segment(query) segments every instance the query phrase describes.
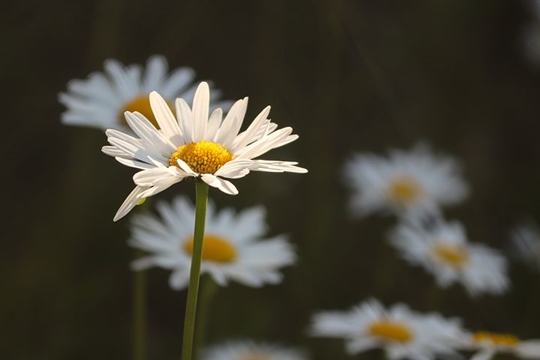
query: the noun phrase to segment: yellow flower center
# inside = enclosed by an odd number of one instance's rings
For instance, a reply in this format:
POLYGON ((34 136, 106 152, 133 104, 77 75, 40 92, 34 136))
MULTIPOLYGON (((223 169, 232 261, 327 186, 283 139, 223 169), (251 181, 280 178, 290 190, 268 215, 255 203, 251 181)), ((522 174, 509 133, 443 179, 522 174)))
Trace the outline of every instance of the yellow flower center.
POLYGON ((492 344, 502 346, 513 347, 519 344, 519 339, 513 335, 507 334, 501 334, 486 332, 475 332, 472 337, 472 342, 477 343, 488 342, 492 344))
MULTIPOLYGON (((159 130, 159 126, 151 108, 148 94, 144 94, 135 98, 126 104, 119 114, 120 121, 123 125, 128 126, 124 114, 126 111, 133 112, 137 111, 143 115, 159 130)), ((169 108, 173 109, 172 105, 168 103, 169 108)))
POLYGON ((182 160, 194 171, 200 174, 212 174, 233 158, 232 154, 224 147, 220 144, 214 143, 204 140, 197 143, 191 143, 178 147, 176 151, 171 156, 169 162, 170 166, 178 166, 177 161, 178 159, 182 160))
MULTIPOLYGON (((235 259, 237 255, 235 247, 231 243, 224 239, 218 236, 212 235, 206 235, 203 242, 202 259, 205 260, 223 263, 231 262, 235 259)), ((190 239, 184 243, 184 250, 190 255, 192 255, 194 243, 193 239, 190 239)))
POLYGON ((383 339, 383 340, 395 342, 406 343, 412 340, 413 334, 411 330, 405 325, 401 323, 388 320, 381 320, 372 323, 369 327, 368 332, 372 335, 383 339))
POLYGON ((240 360, 268 360, 269 358, 268 356, 262 353, 256 353, 252 352, 254 353, 243 354, 237 359, 240 360))
POLYGON ((422 193, 422 188, 418 182, 410 177, 402 176, 392 180, 388 189, 389 198, 398 203, 403 204, 411 203, 417 200, 422 193))
POLYGON ((469 259, 469 255, 465 248, 461 246, 457 245, 452 245, 444 244, 436 244, 433 250, 433 253, 436 258, 449 265, 455 268, 461 269, 466 265, 469 259))

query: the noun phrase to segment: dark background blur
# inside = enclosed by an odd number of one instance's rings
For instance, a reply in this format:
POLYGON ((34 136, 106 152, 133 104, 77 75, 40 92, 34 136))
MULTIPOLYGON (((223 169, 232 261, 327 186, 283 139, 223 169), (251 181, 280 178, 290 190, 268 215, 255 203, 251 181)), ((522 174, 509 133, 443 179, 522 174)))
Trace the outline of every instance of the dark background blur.
MULTIPOLYGON (((125 64, 144 63, 151 54, 165 54, 171 68, 188 65, 197 71, 197 80, 212 80, 229 100, 250 96, 246 124, 268 104, 272 105, 271 118, 281 126, 292 126, 301 139, 286 147, 275 150, 265 158, 295 160, 310 170, 307 175, 254 173, 235 182, 240 192, 235 198, 211 190, 211 197, 221 206, 240 208, 264 203, 271 234, 289 233, 300 258, 297 266, 286 268, 284 284, 255 289, 233 284, 217 293, 210 315, 208 342, 240 337, 267 340, 306 349, 313 359, 345 359, 343 341, 306 337, 311 314, 317 310, 344 309, 373 296, 388 305, 402 300, 418 311, 438 311, 447 316, 461 317, 468 328, 510 332, 526 338, 540 337, 540 275, 513 261, 510 267, 512 290, 505 296, 471 299, 461 285, 438 291, 432 276, 401 261, 385 239, 396 219, 385 215, 353 220, 346 211, 348 189, 340 178, 343 164, 353 151, 384 153, 390 147, 409 148, 421 139, 437 150, 459 158, 473 193, 467 201, 444 212, 448 218, 463 221, 471 240, 509 252, 509 230, 526 217, 540 220, 540 67, 524 50, 523 41, 527 28, 536 20, 527 1, 435 1, 329 2, 275 1, 182 2, 54 1, 48 2, 8 1, 1 4, 1 88, 2 92, 1 151, 1 353, 7 359, 128 359, 130 355, 132 275, 128 267, 133 251, 126 246, 128 218, 113 224, 112 217, 132 187, 132 171, 99 151, 107 140, 100 130, 62 126, 59 120, 63 107, 56 99, 71 78, 85 78, 91 71, 101 71, 104 59, 115 58, 125 64)), ((149 272, 150 359, 179 359, 185 294, 168 288, 166 271, 154 269, 149 272)), ((157 196, 162 199, 194 192, 193 183, 184 182, 157 196)), ((381 353, 374 350, 357 358, 376 359, 381 353)))

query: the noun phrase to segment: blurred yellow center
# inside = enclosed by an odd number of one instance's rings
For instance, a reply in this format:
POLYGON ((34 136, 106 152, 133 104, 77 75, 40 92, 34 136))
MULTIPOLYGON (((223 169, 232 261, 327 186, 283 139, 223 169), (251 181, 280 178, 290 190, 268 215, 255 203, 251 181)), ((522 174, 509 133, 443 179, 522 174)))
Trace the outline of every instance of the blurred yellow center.
POLYGON ((519 339, 513 335, 505 334, 501 334, 486 332, 475 332, 472 337, 472 342, 477 343, 488 342, 495 345, 499 345, 511 347, 515 346, 519 343, 519 339))
POLYGON ((204 140, 197 143, 191 143, 178 147, 176 151, 171 156, 169 162, 170 166, 178 166, 177 161, 178 159, 182 160, 194 171, 200 174, 212 174, 233 158, 232 154, 224 147, 220 144, 214 143, 204 140))
POLYGON ((247 354, 244 354, 239 357, 238 360, 269 360, 269 358, 267 355, 259 353, 251 353, 247 354))
MULTIPOLYGON (((128 126, 124 115, 125 111, 134 112, 139 112, 144 116, 159 130, 159 126, 151 108, 148 94, 144 94, 135 98, 127 103, 121 111, 120 116, 120 120, 123 125, 128 126)), ((172 110, 174 108, 168 103, 170 109, 172 110)))
MULTIPOLYGON (((225 263, 233 261, 237 255, 236 251, 234 247, 231 243, 224 239, 218 236, 212 235, 206 235, 203 242, 202 259, 210 261, 225 263)), ((193 239, 191 239, 184 243, 184 250, 192 256, 193 248, 194 244, 193 239)))
POLYGON ((468 252, 463 247, 454 245, 438 244, 434 246, 433 252, 436 258, 451 266, 455 268, 461 268, 465 266, 468 261, 469 257, 468 252))
POLYGON ((412 333, 407 326, 398 322, 387 320, 381 320, 372 323, 369 327, 369 333, 374 336, 381 338, 384 340, 397 342, 404 343, 411 341, 413 337, 412 333))
POLYGON ((413 202, 422 194, 422 189, 418 182, 413 179, 409 177, 398 177, 392 181, 389 187, 388 192, 391 199, 399 203, 404 204, 413 202))

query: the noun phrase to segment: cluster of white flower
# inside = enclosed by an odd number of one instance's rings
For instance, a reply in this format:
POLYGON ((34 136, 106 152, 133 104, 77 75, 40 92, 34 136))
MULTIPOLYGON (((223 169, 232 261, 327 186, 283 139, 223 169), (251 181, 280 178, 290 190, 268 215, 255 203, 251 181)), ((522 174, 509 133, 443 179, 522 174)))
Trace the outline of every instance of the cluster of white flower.
MULTIPOLYGON (((247 108, 247 97, 236 102, 216 102, 220 94, 205 82, 193 86, 194 71, 189 68, 180 68, 169 73, 166 60, 161 55, 149 58, 146 69, 136 65, 124 66, 113 60, 105 62, 105 73, 92 73, 87 80, 73 80, 68 85, 68 92, 60 94, 59 100, 69 109, 62 116, 63 123, 105 129, 109 144, 101 150, 124 165, 138 169, 133 178, 134 188, 116 213, 114 221, 126 216, 135 206, 186 178, 195 178, 227 194, 235 195, 239 192, 230 180, 245 177, 250 171, 307 173, 296 162, 257 159, 264 154, 298 139, 290 127, 280 128, 268 118, 270 107, 265 108, 244 131, 240 132, 247 108), (223 118, 223 108, 229 108, 227 115, 223 118)), ((458 163, 450 157, 433 155, 427 145, 418 145, 410 151, 392 150, 387 158, 370 154, 356 155, 346 163, 344 175, 353 190, 349 206, 354 216, 363 216, 378 212, 397 215, 400 221, 388 239, 408 263, 421 266, 433 275, 438 286, 445 288, 460 282, 473 298, 481 294, 503 294, 510 286, 505 258, 497 251, 484 245, 469 242, 461 223, 444 221, 440 207, 459 203, 468 196, 469 189, 462 177, 458 163)), ((400 303, 387 309, 377 300, 371 299, 346 312, 324 311, 314 314, 310 332, 314 336, 344 338, 348 354, 355 354, 374 348, 383 348, 389 359, 429 360, 467 350, 475 351, 474 360, 489 360, 497 351, 507 351, 524 358, 540 358, 540 341, 521 341, 512 335, 484 332, 470 333, 463 329, 458 319, 445 319, 438 313, 419 314, 400 303)), ((296 252, 284 234, 266 239, 265 209, 260 205, 237 212, 229 208, 220 210, 210 201, 206 217, 206 225, 202 250, 201 272, 208 274, 217 284, 224 286, 233 281, 252 287, 282 283, 282 268, 296 264, 296 252)), ((196 217, 195 208, 186 197, 176 197, 170 202, 156 202, 157 213, 141 212, 132 216, 130 246, 143 250, 146 255, 132 262, 132 270, 139 271, 152 267, 160 267, 171 271, 169 285, 177 291, 188 287, 194 245, 193 228, 196 217)), ((302 360, 308 357, 302 352, 263 342, 232 341, 206 349, 201 358, 207 360, 302 360)), ((531 231, 515 231, 515 244, 519 252, 529 254, 531 246, 536 246, 536 265, 538 265, 538 235, 534 241, 531 231)))

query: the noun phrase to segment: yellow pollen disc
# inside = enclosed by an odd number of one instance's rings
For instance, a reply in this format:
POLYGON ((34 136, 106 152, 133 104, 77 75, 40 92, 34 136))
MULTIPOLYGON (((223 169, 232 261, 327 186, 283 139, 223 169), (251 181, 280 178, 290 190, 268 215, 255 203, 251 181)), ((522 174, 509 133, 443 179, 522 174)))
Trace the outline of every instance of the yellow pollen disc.
POLYGON ((391 199, 398 203, 403 204, 414 202, 422 193, 422 189, 418 182, 413 179, 409 177, 399 177, 393 180, 390 185, 388 189, 388 194, 391 199))
MULTIPOLYGON (((218 236, 212 235, 206 235, 203 242, 202 259, 217 262, 225 263, 233 261, 237 255, 236 251, 233 245, 229 242, 222 238, 218 236)), ((190 239, 184 243, 184 249, 188 254, 192 255, 193 249, 194 244, 193 239, 190 239)))
POLYGON ((244 354, 240 356, 238 360, 268 360, 269 358, 267 355, 259 353, 251 353, 247 354, 244 354))
POLYGON ((169 162, 170 166, 178 166, 177 161, 178 159, 182 160, 194 171, 200 174, 212 174, 233 158, 232 154, 224 147, 220 144, 214 143, 204 140, 197 143, 192 143, 180 146, 171 156, 169 162))
POLYGON ((513 335, 507 334, 501 334, 486 332, 475 332, 472 337, 472 342, 475 343, 489 342, 495 345, 499 345, 511 347, 515 346, 519 343, 519 339, 513 335))
POLYGON ((453 267, 458 269, 463 268, 467 264, 469 257, 467 250, 460 246, 442 244, 438 244, 434 246, 433 252, 436 258, 453 267))
POLYGON ((372 335, 383 339, 389 341, 404 343, 411 341, 413 337, 413 335, 411 331, 408 327, 401 323, 388 320, 381 320, 372 323, 369 327, 368 332, 372 335))
MULTIPOLYGON (((143 115, 159 130, 159 125, 158 125, 155 117, 151 108, 148 94, 138 96, 125 105, 120 114, 120 122, 126 126, 128 126, 124 115, 125 111, 133 112, 137 111, 143 115)), ((172 110, 174 108, 168 103, 170 109, 172 110)))

